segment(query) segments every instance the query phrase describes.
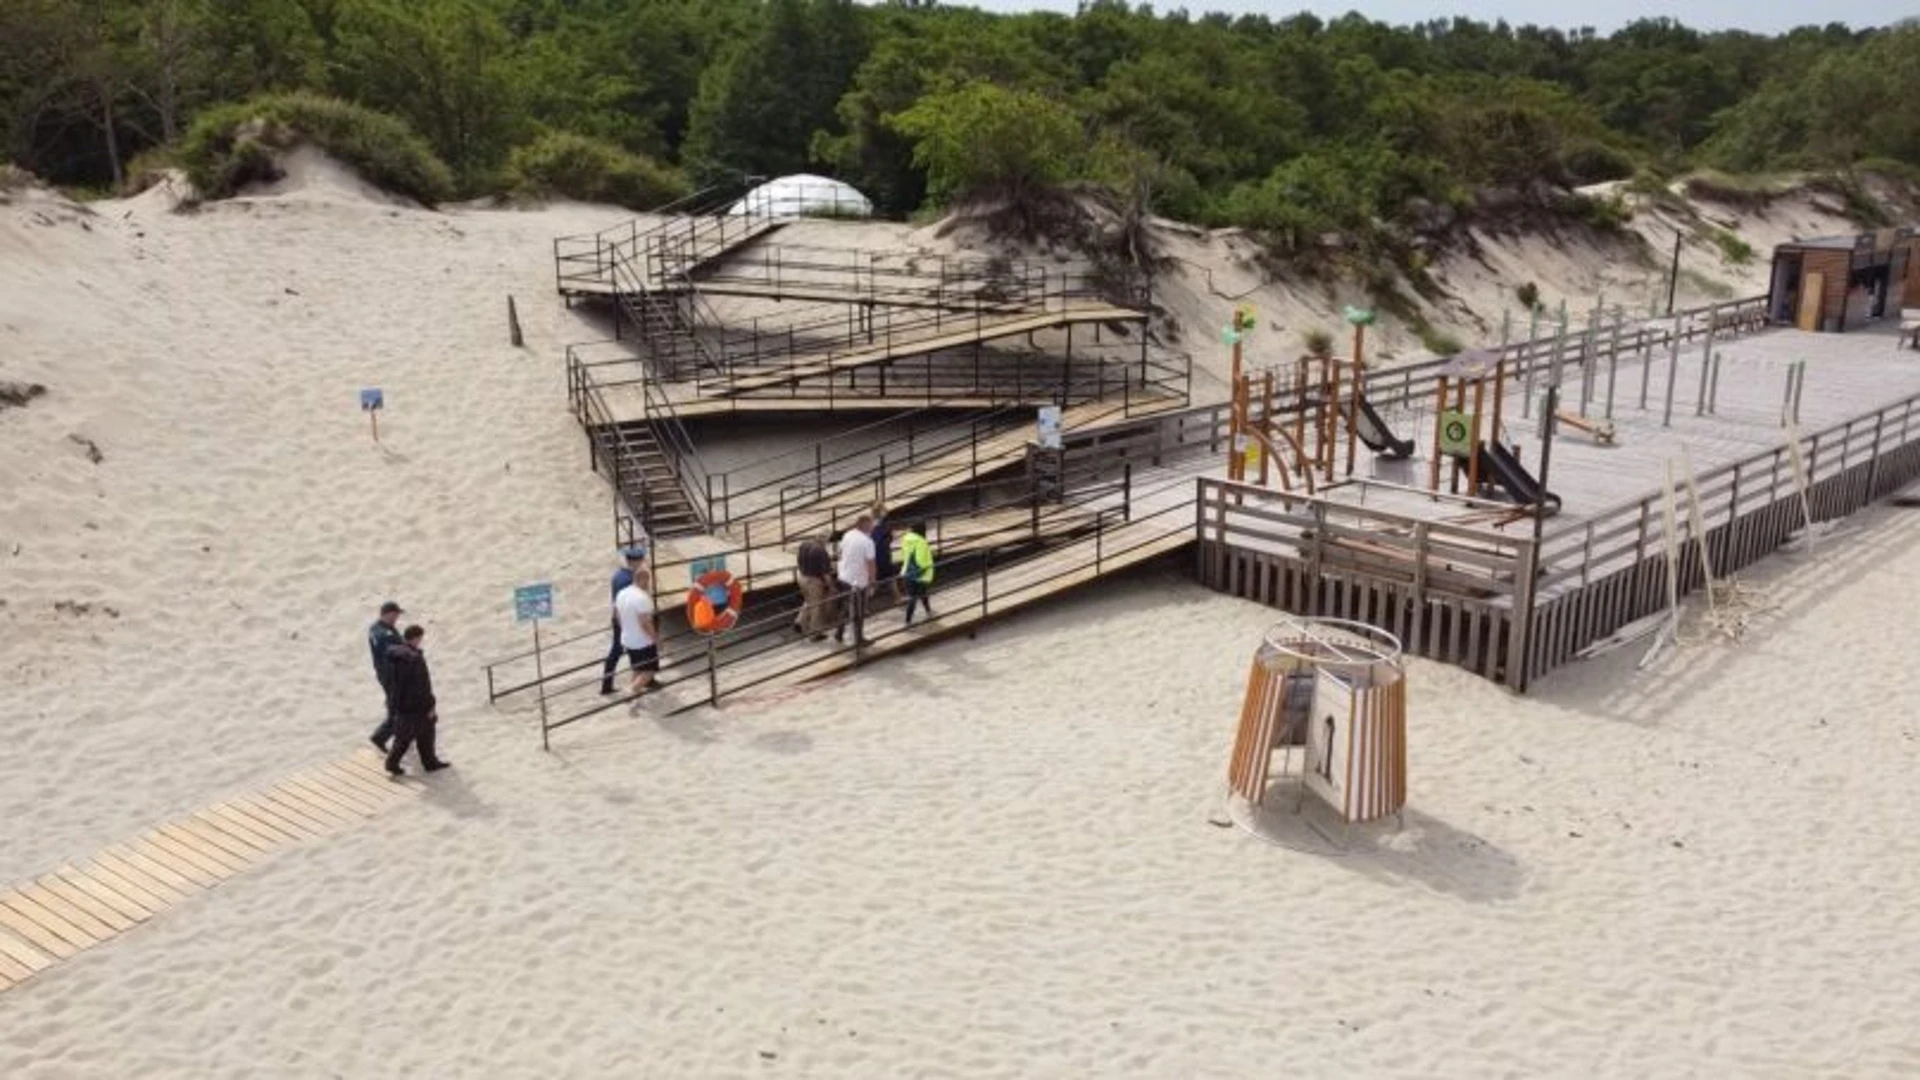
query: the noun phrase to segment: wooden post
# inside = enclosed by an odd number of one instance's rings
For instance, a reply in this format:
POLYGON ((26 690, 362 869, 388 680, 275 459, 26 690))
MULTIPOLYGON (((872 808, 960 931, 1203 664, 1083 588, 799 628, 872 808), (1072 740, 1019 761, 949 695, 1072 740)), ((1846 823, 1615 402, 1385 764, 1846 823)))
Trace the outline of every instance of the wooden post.
POLYGON ((1670 427, 1677 377, 1677 367, 1681 345, 1681 317, 1676 316, 1670 343, 1669 361, 1663 418, 1663 426, 1670 427))
POLYGON ((1308 469, 1308 464, 1304 459, 1307 390, 1308 386, 1307 359, 1303 357, 1295 366, 1295 380, 1294 401, 1295 405, 1294 426, 1294 451, 1296 458, 1292 466, 1296 471, 1308 469))
POLYGON ((1437 493, 1438 489, 1444 429, 1444 414, 1447 402, 1449 378, 1442 374, 1437 381, 1438 386, 1435 411, 1433 452, 1430 462, 1430 490, 1437 493))
POLYGON ((1357 347, 1365 326, 1356 326, 1356 356, 1352 378, 1352 386, 1348 410, 1347 464, 1345 474, 1350 477, 1354 473, 1357 456, 1356 440, 1359 423, 1359 412, 1364 394, 1364 368, 1358 357, 1357 347))
POLYGON ((1530 316, 1523 388, 1523 418, 1529 417, 1535 382, 1535 374, 1538 367, 1537 343, 1540 313, 1537 303, 1530 311, 1530 316))
POLYGON ((1609 364, 1604 415, 1609 420, 1613 418, 1617 372, 1617 365, 1621 344, 1621 336, 1624 314, 1620 306, 1615 306, 1614 316, 1609 348, 1609 364))
POLYGON ((1329 389, 1325 396, 1322 416, 1325 435, 1324 477, 1326 482, 1333 483, 1337 450, 1337 440, 1338 406, 1341 384, 1338 362, 1330 357, 1323 360, 1329 378, 1329 389))
POLYGON ((1504 391, 1505 360, 1504 352, 1496 362, 1494 378, 1494 401, 1492 418, 1490 428, 1491 439, 1497 442, 1501 440, 1504 391))
POLYGON ((1245 388, 1238 361, 1239 351, 1237 344, 1234 351, 1235 359, 1231 385, 1231 403, 1229 428, 1227 474, 1230 480, 1238 481, 1244 478, 1244 470, 1245 388))
POLYGON ((1483 426, 1482 410, 1484 405, 1486 379, 1483 376, 1475 381, 1474 404, 1474 414, 1471 428, 1470 449, 1468 460, 1468 493, 1470 497, 1477 497, 1479 492, 1479 450, 1483 426))
MULTIPOLYGON (((1271 430, 1274 404, 1274 380, 1273 373, 1270 368, 1263 375, 1264 407, 1262 427, 1271 430)), ((1270 440, 1262 444, 1259 481, 1264 488, 1269 482, 1269 459, 1271 455, 1272 444, 1270 440)))

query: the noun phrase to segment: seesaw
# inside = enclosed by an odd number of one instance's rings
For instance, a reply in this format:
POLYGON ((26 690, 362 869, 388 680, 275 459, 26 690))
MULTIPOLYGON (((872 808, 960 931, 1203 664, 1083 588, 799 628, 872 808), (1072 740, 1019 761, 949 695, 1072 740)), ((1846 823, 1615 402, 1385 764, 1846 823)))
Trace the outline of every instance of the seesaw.
POLYGON ((1558 421, 1587 434, 1597 443, 1604 445, 1613 445, 1616 440, 1616 429, 1610 420, 1590 418, 1562 411, 1555 414, 1558 421))

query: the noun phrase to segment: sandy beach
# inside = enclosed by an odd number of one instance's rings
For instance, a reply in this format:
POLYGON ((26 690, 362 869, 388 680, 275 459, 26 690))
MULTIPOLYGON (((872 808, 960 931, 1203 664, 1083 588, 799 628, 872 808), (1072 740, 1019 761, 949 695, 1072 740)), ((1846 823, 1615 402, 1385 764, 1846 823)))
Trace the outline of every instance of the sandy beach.
POLYGON ((0 211, 0 378, 45 384, 46 395, 0 418, 0 691, 9 752, 0 756, 0 882, 24 881, 165 819, 360 747, 380 712, 361 634, 381 600, 395 597, 427 628, 451 770, 373 821, 282 853, 0 995, 0 1077, 1226 1077, 1895 1077, 1919 1074, 1920 841, 1910 827, 1920 755, 1920 686, 1906 655, 1920 605, 1920 516, 1892 505, 1864 512, 1810 554, 1775 556, 1743 576, 1778 604, 1741 643, 1697 643, 1643 671, 1635 648, 1560 670, 1523 699, 1456 669, 1410 661, 1410 803, 1403 827, 1361 830, 1345 855, 1303 854, 1216 824, 1247 658, 1277 614, 1153 569, 842 679, 669 719, 618 710, 560 733, 544 755, 531 711, 488 707, 480 664, 523 643, 507 605, 514 584, 551 577, 564 631, 597 625, 610 561, 608 493, 566 408, 562 346, 605 333, 552 298, 551 237, 622 220, 608 207, 420 212, 320 175, 284 191, 174 214, 164 191, 81 210, 46 193, 15 193, 0 211), (387 394, 377 446, 356 401, 367 385, 387 394), (507 296, 526 325, 526 348, 507 345, 507 296))

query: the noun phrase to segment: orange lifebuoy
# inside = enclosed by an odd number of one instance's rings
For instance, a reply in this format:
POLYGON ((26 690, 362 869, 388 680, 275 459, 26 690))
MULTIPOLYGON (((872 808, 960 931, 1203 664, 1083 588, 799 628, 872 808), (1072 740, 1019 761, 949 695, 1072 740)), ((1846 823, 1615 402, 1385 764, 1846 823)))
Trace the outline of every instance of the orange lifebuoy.
POLYGON ((688 592, 686 600, 689 622, 696 631, 707 634, 718 633, 731 628, 737 623, 743 602, 743 589, 741 583, 724 570, 713 570, 699 575, 688 592))

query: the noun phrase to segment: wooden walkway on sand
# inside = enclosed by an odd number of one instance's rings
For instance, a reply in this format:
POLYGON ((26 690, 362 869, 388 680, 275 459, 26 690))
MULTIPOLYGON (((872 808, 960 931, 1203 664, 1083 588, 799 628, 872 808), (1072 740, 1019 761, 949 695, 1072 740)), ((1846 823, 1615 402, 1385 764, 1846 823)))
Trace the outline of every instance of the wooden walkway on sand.
POLYGON ((20 984, 61 961, 107 941, 239 873, 282 848, 317 839, 420 795, 420 785, 390 780, 378 755, 368 748, 340 760, 306 770, 258 792, 232 797, 157 827, 130 842, 116 844, 0 893, 0 992, 20 984))
POLYGON ((642 701, 641 710, 670 714, 708 705, 715 690, 723 697, 745 694, 752 696, 782 692, 859 665, 968 630, 1007 613, 1055 598, 1107 575, 1135 567, 1183 549, 1195 542, 1190 485, 1184 498, 1169 508, 1065 543, 1005 567, 936 584, 930 598, 934 616, 904 627, 899 606, 875 612, 867 622, 869 645, 857 650, 798 640, 721 667, 714 683, 701 665, 691 663, 685 673, 642 701))

